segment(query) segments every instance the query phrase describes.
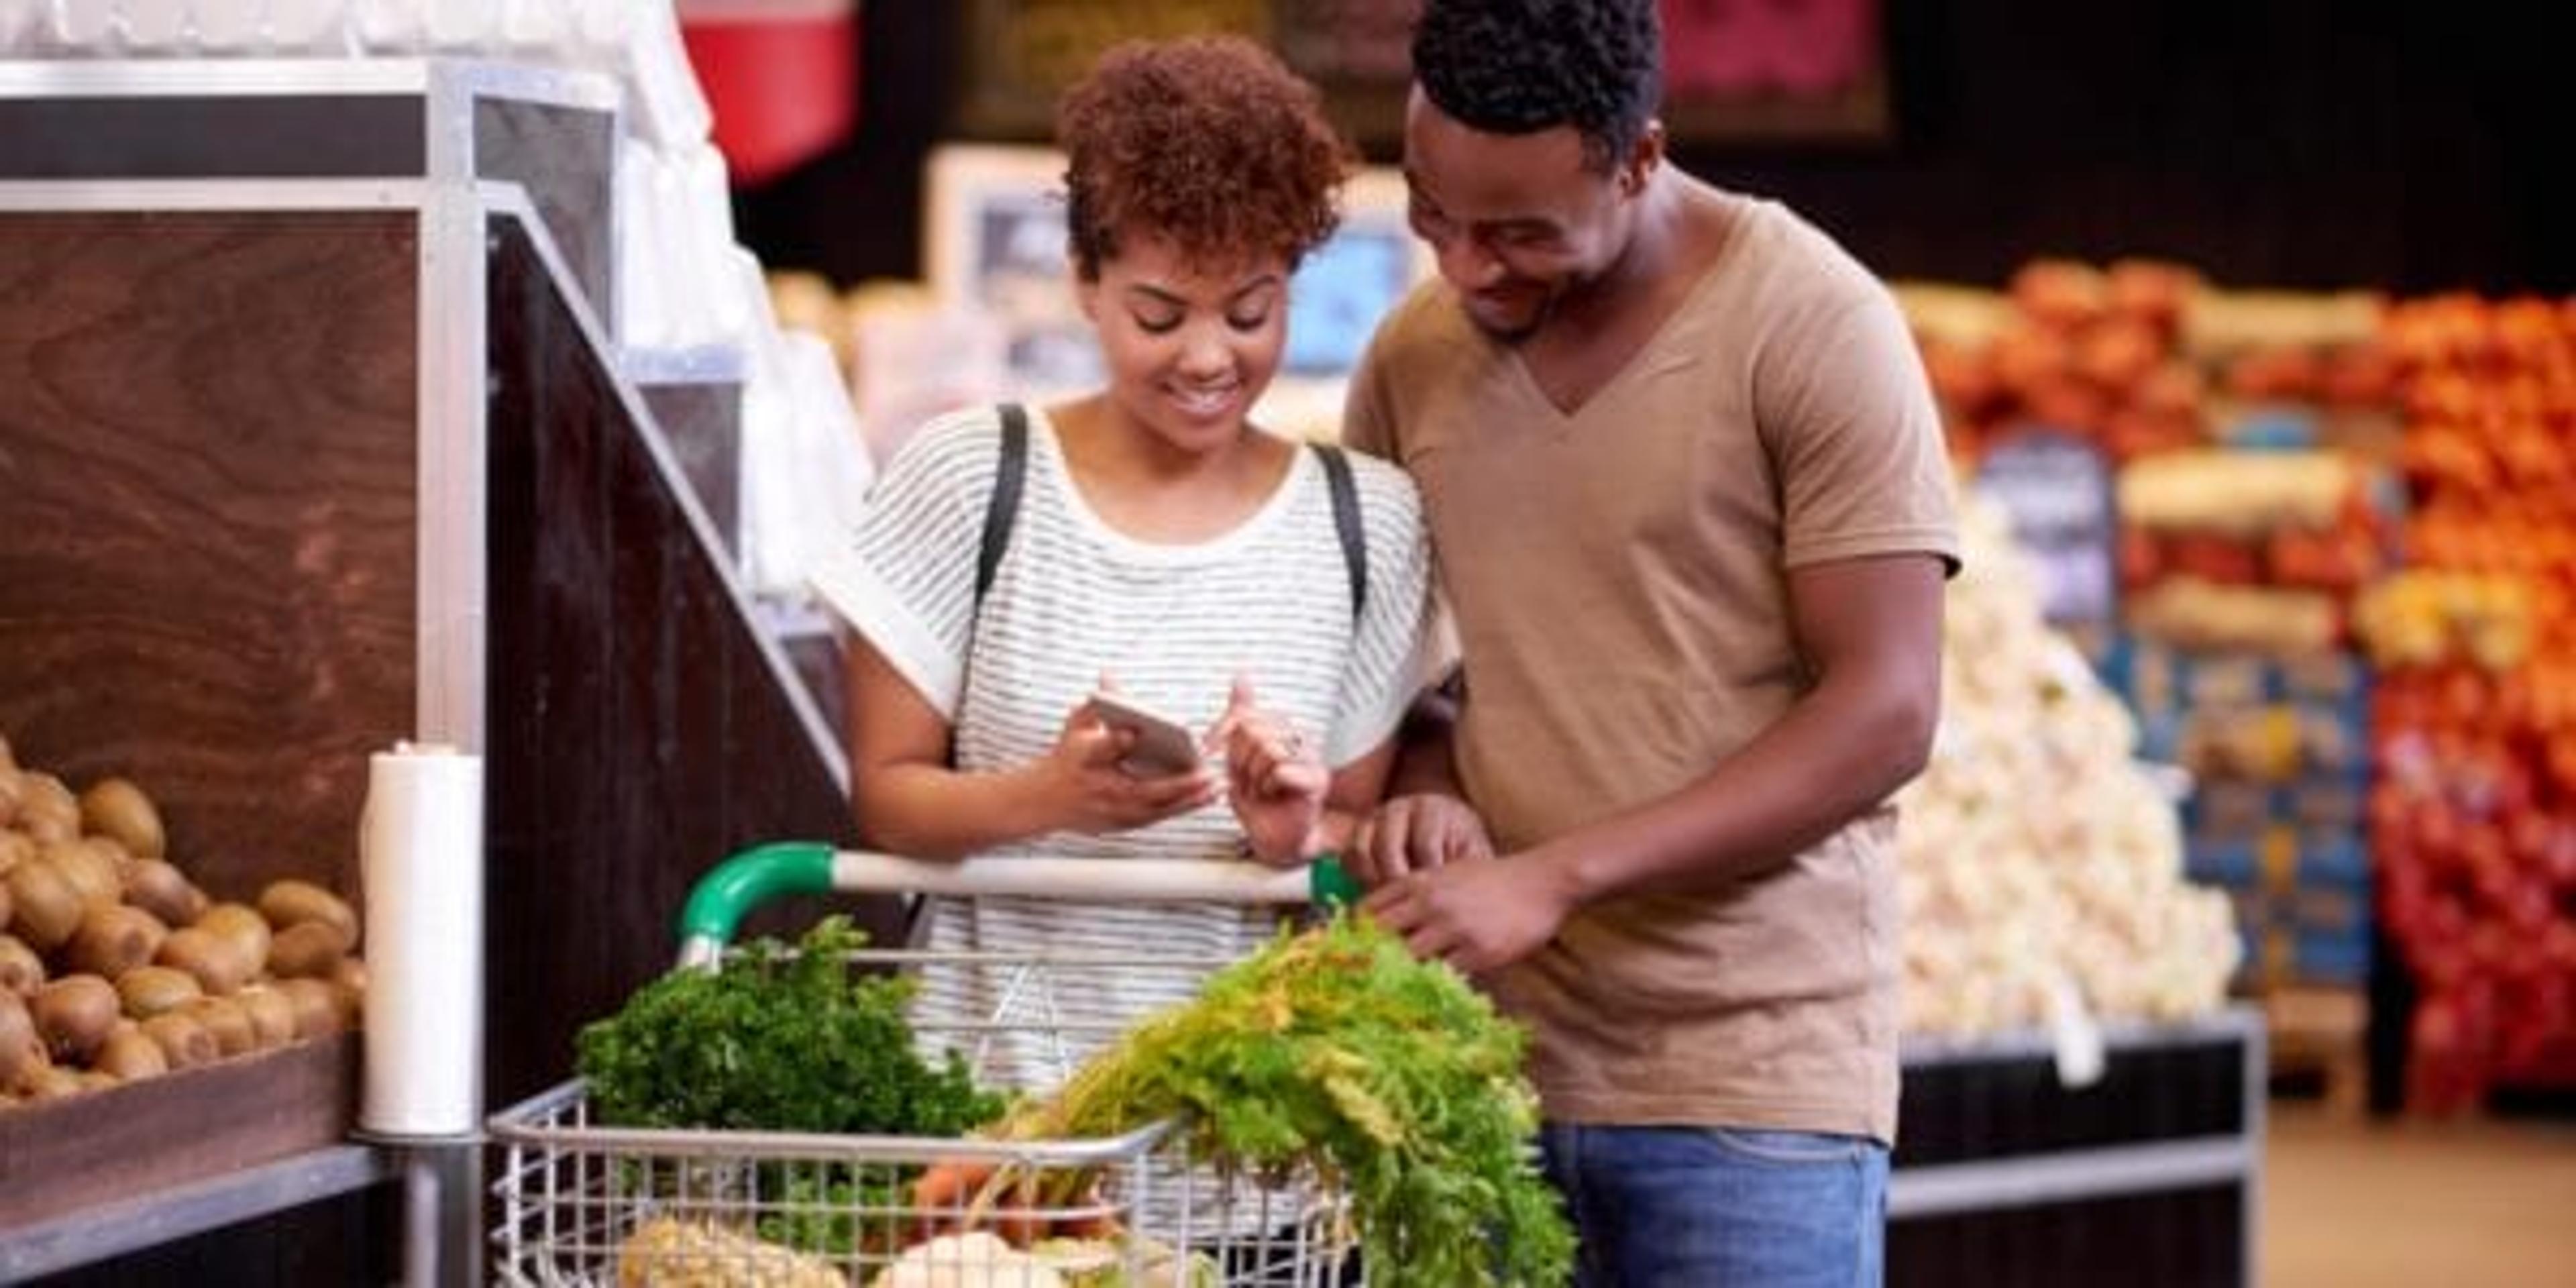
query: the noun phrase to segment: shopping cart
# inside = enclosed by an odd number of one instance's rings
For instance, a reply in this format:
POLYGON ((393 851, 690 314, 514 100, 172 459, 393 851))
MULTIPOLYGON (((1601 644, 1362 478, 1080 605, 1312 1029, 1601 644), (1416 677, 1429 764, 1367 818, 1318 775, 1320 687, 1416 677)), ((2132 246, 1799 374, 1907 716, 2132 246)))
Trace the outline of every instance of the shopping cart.
MULTIPOLYGON (((600 1124, 576 1079, 493 1115, 488 1130, 505 1157, 493 1185, 502 1210, 493 1237, 496 1275, 502 1283, 887 1288, 1317 1288, 1344 1283, 1354 1237, 1344 1199, 1321 1176, 1226 1176, 1192 1163, 1181 1124, 1165 1120, 1110 1139, 1011 1141, 626 1128, 600 1124), (953 1196, 926 1201, 914 1183, 931 1167, 1006 1181, 959 1187, 953 1196)), ((716 969, 742 915, 768 898, 794 893, 875 892, 1285 904, 1343 901, 1354 892, 1331 863, 1287 872, 1248 863, 982 859, 941 865, 807 845, 772 845, 736 855, 698 883, 682 916, 682 969, 716 969)), ((1060 1083, 1084 1051, 1126 1027, 1081 1005, 1109 980, 1170 971, 1193 985, 1223 962, 1140 953, 1073 956, 873 950, 854 955, 856 967, 911 971, 969 964, 1000 984, 985 1015, 914 1017, 921 1040, 959 1052, 984 1085, 1041 1090, 987 1073, 998 1047, 1051 1056, 1044 1078, 1060 1083)))

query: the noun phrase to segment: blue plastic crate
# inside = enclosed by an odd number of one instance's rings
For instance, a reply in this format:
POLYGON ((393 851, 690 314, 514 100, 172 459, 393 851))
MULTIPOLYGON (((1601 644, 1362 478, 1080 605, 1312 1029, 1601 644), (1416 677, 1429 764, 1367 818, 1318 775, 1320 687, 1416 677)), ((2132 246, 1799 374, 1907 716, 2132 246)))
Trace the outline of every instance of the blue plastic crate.
POLYGON ((2293 936, 2292 962, 2293 974, 2304 981, 2358 986, 2367 982, 2370 965, 2370 934, 2366 920, 2360 926, 2338 930, 2301 928, 2293 936))
POLYGON ((2298 701, 2328 700, 2342 702, 2367 701, 2370 680, 2369 669, 2363 657, 2355 653, 2335 651, 2284 659, 2277 663, 2278 689, 2284 697, 2298 701))
POLYGON ((2186 842, 2185 873, 2192 881, 2240 890, 2253 890, 2261 884, 2261 867, 2258 841, 2250 838, 2242 840, 2218 840, 2195 837, 2186 842))
POLYGON ((2315 408, 2299 404, 2259 404, 2248 407, 2231 421, 2217 428, 2215 438, 2234 449, 2254 451, 2310 451, 2317 448, 2323 437, 2323 421, 2315 408))
POLYGON ((2306 829, 2299 834, 2296 864, 2296 883, 2301 887, 2322 885, 2366 894, 2373 886, 2369 850, 2365 837, 2357 831, 2346 832, 2321 829, 2306 829))
POLYGON ((2308 775, 2277 788, 2272 809, 2275 819, 2306 832, 2348 836, 2359 844, 2368 825, 2369 777, 2367 766, 2343 771, 2308 775))

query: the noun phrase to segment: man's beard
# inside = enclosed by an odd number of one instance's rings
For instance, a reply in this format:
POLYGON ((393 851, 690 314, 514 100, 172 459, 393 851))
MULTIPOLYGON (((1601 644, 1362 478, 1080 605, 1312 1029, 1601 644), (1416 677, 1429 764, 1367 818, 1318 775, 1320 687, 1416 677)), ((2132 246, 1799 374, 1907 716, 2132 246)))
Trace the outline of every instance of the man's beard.
POLYGON ((1507 347, 1517 347, 1538 333, 1553 316, 1567 291, 1567 284, 1560 284, 1546 290, 1524 320, 1507 327, 1493 325, 1473 307, 1465 310, 1472 324, 1490 339, 1507 347))

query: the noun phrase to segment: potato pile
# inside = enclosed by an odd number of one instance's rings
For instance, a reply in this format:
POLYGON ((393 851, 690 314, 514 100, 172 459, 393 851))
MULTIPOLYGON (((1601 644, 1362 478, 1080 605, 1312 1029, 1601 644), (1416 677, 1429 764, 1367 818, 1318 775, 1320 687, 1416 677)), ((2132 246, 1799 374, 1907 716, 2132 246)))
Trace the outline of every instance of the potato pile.
POLYGON ((51 1099, 264 1050, 355 1026, 365 988, 357 914, 334 893, 305 881, 280 880, 260 891, 255 904, 215 902, 168 859, 168 840, 155 804, 139 787, 121 778, 102 779, 76 794, 57 776, 18 765, 5 737, 0 737, 0 1106, 51 1099))
POLYGON ((1961 514, 1966 567, 1951 588, 1947 611, 1942 729, 1928 770, 1900 795, 1900 886, 1905 918, 1901 1002, 1908 1032, 1963 1037, 2046 1025, 2054 995, 2066 990, 2099 1019, 2177 1019, 2218 1007, 2241 950, 2225 896, 2184 884, 2178 811, 2158 783, 2131 759, 2138 735, 2132 718, 2067 640, 2044 625, 2035 582, 1998 509, 1970 497, 1961 514))

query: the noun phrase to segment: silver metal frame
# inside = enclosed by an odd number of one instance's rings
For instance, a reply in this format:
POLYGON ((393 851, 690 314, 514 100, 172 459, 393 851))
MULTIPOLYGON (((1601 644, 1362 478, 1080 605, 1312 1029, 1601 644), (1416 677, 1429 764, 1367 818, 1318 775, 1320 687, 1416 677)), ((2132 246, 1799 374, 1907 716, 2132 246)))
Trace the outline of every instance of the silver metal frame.
POLYGON ((0 180, 0 211, 205 211, 260 210, 299 211, 414 209, 426 201, 429 184, 417 179, 247 180, 0 180))
POLYGON ((440 58, 172 58, 104 59, 0 59, 0 98, 378 95, 402 97, 431 96, 435 108, 441 95, 493 97, 613 113, 621 111, 623 94, 614 80, 595 72, 510 62, 440 58))
POLYGON ((177 1186, 106 1207, 89 1209, 7 1232, 0 1240, 0 1282, 15 1283, 113 1258, 393 1180, 397 1169, 388 1154, 358 1144, 318 1150, 177 1186))

